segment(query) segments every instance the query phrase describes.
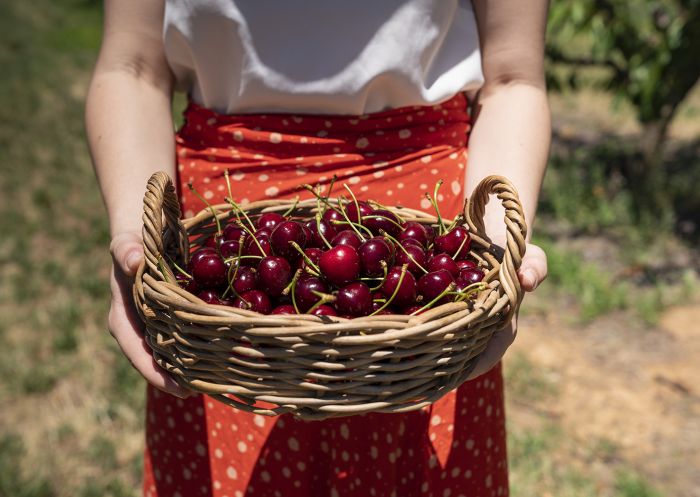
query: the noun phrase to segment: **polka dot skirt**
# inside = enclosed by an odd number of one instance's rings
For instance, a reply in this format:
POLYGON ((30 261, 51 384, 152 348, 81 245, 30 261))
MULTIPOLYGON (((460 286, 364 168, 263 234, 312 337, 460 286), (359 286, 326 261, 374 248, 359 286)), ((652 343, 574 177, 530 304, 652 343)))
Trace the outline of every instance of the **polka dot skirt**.
MULTIPOLYGON (((183 401, 148 386, 143 496, 150 497, 414 497, 487 497, 508 495, 502 375, 500 364, 484 375, 465 384, 427 409, 403 414, 371 414, 321 421, 301 421, 287 414, 273 419, 238 411, 201 394, 183 401)), ((191 103, 186 112, 186 122, 177 135, 179 195, 186 218, 205 207, 185 186, 190 181, 208 201, 219 204, 227 193, 223 171, 229 170, 234 197, 243 203, 266 198, 306 197, 299 189, 300 184, 327 184, 334 175, 350 186, 359 198, 369 198, 387 204, 430 209, 423 193, 432 191, 439 178, 444 181, 439 200, 443 214, 454 216, 461 210, 470 124, 465 97, 460 94, 441 104, 428 107, 407 107, 360 116, 292 115, 288 114, 220 115, 191 103)))

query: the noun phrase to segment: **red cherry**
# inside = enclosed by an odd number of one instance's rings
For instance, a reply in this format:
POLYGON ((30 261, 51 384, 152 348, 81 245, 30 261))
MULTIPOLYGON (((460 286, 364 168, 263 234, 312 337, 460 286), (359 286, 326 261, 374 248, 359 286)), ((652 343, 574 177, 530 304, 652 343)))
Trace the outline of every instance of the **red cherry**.
POLYGON ((419 242, 423 247, 427 247, 429 242, 429 236, 427 228, 423 225, 415 221, 411 221, 406 223, 403 231, 399 235, 399 240, 402 241, 408 239, 413 239, 419 242))
POLYGON ((478 266, 475 262, 471 260, 470 260, 465 259, 456 261, 457 266, 460 270, 470 268, 477 268, 478 266))
POLYGON ((430 272, 437 271, 441 269, 444 269, 451 273, 453 277, 457 277, 460 269, 458 265, 448 254, 444 253, 440 253, 431 257, 429 261, 426 269, 430 272))
POLYGON ((325 240, 329 242, 334 238, 337 233, 336 229, 327 221, 322 219, 317 223, 315 219, 306 222, 305 226, 313 234, 306 246, 321 247, 327 247, 322 237, 325 237, 325 240))
POLYGON ((346 245, 337 245, 322 254, 319 261, 319 267, 324 277, 335 286, 340 287, 354 281, 358 278, 360 269, 360 260, 357 252, 353 247, 346 245))
POLYGON ((344 207, 349 220, 354 223, 364 224, 364 216, 371 215, 373 211, 372 207, 368 203, 363 201, 359 201, 356 206, 354 201, 345 204, 344 207), (359 216, 358 213, 358 204, 359 206, 359 216))
POLYGON ((448 254, 456 259, 463 259, 467 257, 470 246, 471 240, 469 235, 467 229, 462 226, 457 226, 451 231, 435 238, 435 246, 438 252, 443 252, 448 254))
POLYGON ((270 212, 266 213, 263 213, 258 219, 256 223, 256 228, 267 228, 271 230, 280 223, 285 221, 287 219, 280 214, 276 212, 270 212))
POLYGON ((240 247, 241 246, 240 239, 234 240, 224 240, 221 244, 219 248, 220 253, 222 257, 226 259, 238 256, 240 247))
POLYGON ((207 289, 205 290, 201 290, 197 295, 199 298, 208 304, 214 304, 221 305, 223 304, 215 290, 207 289))
POLYGON ((204 245, 207 247, 216 248, 218 248, 224 240, 223 235, 221 234, 214 234, 207 239, 204 245))
POLYGON ((339 232, 331 241, 331 246, 343 245, 347 245, 352 247, 358 249, 362 242, 361 238, 354 230, 348 229, 339 232))
MULTIPOLYGON (((308 248, 304 250, 305 254, 317 267, 321 256, 323 252, 320 248, 311 247, 313 248, 308 248)), ((298 267, 305 271, 308 269, 310 269, 305 259, 300 257, 298 267)))
POLYGON ((409 271, 417 275, 423 274, 421 267, 425 267, 427 260, 425 250, 420 246, 410 243, 404 245, 404 250, 398 250, 396 254, 396 264, 399 265, 408 264, 409 271), (410 253, 411 258, 408 257, 410 253))
POLYGON ((245 309, 264 314, 270 314, 272 307, 269 297, 263 292, 259 290, 250 290, 240 295, 234 302, 233 306, 241 309, 245 309))
POLYGON ((482 281, 484 277, 484 273, 477 268, 466 268, 461 270, 456 280, 457 286, 460 290, 465 288, 470 285, 482 281))
POLYGON ((359 282, 354 282, 340 289, 337 294, 335 303, 336 307, 340 313, 355 316, 366 316, 372 311, 372 297, 370 289, 366 284, 359 282))
POLYGON ((215 254, 206 254, 198 258, 191 263, 191 268, 190 272, 200 288, 207 289, 213 289, 218 288, 226 284, 227 280, 227 273, 228 269, 223 260, 219 255, 215 254))
POLYGON ((329 208, 325 212, 321 218, 328 223, 332 227, 336 227, 335 222, 345 222, 344 218, 340 212, 329 208))
POLYGON ((319 316, 323 315, 332 316, 337 316, 338 314, 336 310, 331 306, 326 304, 322 304, 312 311, 311 314, 319 316))
POLYGON ((313 292, 327 293, 328 288, 323 281, 316 277, 304 275, 298 279, 295 286, 294 295, 297 305, 302 312, 305 312, 313 306, 313 305, 321 299, 313 292))
POLYGON ((271 233, 270 242, 273 250, 275 254, 293 260, 300 256, 295 248, 291 245, 293 242, 297 244, 303 249, 306 244, 306 235, 301 224, 294 221, 285 221, 278 224, 271 233))
POLYGON ((291 267, 288 261, 281 257, 275 256, 269 256, 262 259, 258 266, 258 271, 261 288, 269 295, 274 297, 279 296, 289 283, 292 277, 292 272, 291 267))
POLYGON ((383 230, 394 238, 398 237, 402 230, 401 223, 396 215, 391 211, 382 209, 378 209, 373 212, 370 217, 363 219, 363 224, 372 231, 375 236, 379 236, 383 230))
MULTIPOLYGON (((267 236, 261 236, 256 233, 254 237, 250 237, 245 241, 243 254, 250 256, 260 256, 264 257, 272 254, 272 250, 270 240, 267 236), (261 252, 258 244, 262 248, 263 252, 261 252), (254 243, 256 239, 258 243, 254 243)), ((254 259, 244 259, 244 264, 256 264, 258 260, 254 259)))
POLYGON ((276 307, 269 313, 275 315, 284 314, 296 314, 296 310, 294 309, 293 305, 288 304, 284 304, 276 307))
POLYGON ((193 264, 195 264, 198 259, 208 254, 212 254, 216 255, 217 251, 211 247, 202 247, 197 249, 194 253, 191 254, 189 263, 188 264, 188 271, 191 275, 191 269, 193 264))
POLYGON ((258 284, 258 272, 253 268, 246 266, 240 266, 237 271, 235 279, 232 286, 236 293, 239 294, 255 289, 258 284))
POLYGON ((235 224, 228 224, 223 230, 223 236, 224 240, 231 240, 238 241, 242 237, 246 237, 247 235, 246 231, 239 225, 235 224))
POLYGON ((406 271, 399 287, 399 282, 401 278, 402 268, 398 266, 395 266, 390 269, 384 282, 380 290, 387 299, 391 298, 395 291, 397 292, 392 304, 402 307, 414 304, 416 299, 416 281, 413 275, 410 271, 406 271))
POLYGON ((448 286, 454 282, 454 278, 450 272, 444 269, 443 269, 425 274, 418 280, 418 293, 423 296, 424 302, 427 303, 439 296, 448 286))
POLYGON ((379 276, 384 274, 383 264, 387 267, 391 266, 393 259, 393 255, 392 250, 387 242, 382 238, 376 237, 368 240, 361 244, 358 250, 362 271, 366 276, 379 276))
POLYGON ((422 308, 423 307, 418 305, 414 305, 406 308, 401 312, 406 315, 411 315, 415 313, 416 313, 416 315, 420 314, 426 311, 419 312, 422 308))

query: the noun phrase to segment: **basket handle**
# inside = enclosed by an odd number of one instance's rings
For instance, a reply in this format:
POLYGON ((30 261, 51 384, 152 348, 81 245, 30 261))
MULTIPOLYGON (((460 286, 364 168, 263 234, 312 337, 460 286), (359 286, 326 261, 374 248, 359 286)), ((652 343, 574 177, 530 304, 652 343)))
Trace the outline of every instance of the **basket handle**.
POLYGON ((169 265, 163 259, 166 252, 166 241, 170 236, 174 236, 177 243, 177 247, 181 255, 186 258, 188 253, 188 239, 186 231, 180 219, 180 207, 173 182, 169 175, 162 170, 153 174, 149 180, 144 198, 143 229, 143 239, 145 260, 153 275, 160 274, 165 281, 175 282, 175 277, 169 265), (169 232, 165 232, 163 228, 163 217, 169 232))
POLYGON ((523 297, 523 292, 516 272, 520 267, 525 253, 527 229, 524 213, 516 189, 509 180, 501 176, 492 175, 485 178, 477 185, 469 199, 466 211, 466 221, 471 231, 487 239, 484 224, 485 207, 489 200, 490 195, 495 194, 505 207, 506 245, 499 271, 499 280, 510 302, 508 320, 517 312, 523 297))

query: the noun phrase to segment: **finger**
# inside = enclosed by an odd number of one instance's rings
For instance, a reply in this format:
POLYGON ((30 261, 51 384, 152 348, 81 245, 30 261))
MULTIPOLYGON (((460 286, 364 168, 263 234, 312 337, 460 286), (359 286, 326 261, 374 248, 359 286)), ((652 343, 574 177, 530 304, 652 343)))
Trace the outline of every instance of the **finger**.
POLYGON ((545 252, 539 247, 535 245, 528 245, 527 249, 520 268, 518 272, 519 279, 522 286, 525 291, 532 291, 537 288, 542 281, 547 277, 547 260, 545 252))
POLYGON ((145 340, 142 331, 136 328, 134 320, 129 316, 125 308, 117 302, 113 301, 108 320, 110 332, 118 343, 122 351, 132 365, 147 381, 158 389, 181 398, 186 398, 194 394, 192 392, 182 387, 174 380, 158 365, 153 357, 152 352, 145 340))
POLYGON ((116 264, 122 272, 128 276, 134 276, 143 258, 143 246, 141 238, 135 233, 129 232, 116 235, 112 240, 110 246, 110 251, 116 264))
POLYGON ((476 365, 470 374, 468 380, 474 379, 491 370, 501 359, 508 348, 514 341, 516 333, 512 325, 510 325, 494 333, 489 342, 486 348, 479 358, 476 365))

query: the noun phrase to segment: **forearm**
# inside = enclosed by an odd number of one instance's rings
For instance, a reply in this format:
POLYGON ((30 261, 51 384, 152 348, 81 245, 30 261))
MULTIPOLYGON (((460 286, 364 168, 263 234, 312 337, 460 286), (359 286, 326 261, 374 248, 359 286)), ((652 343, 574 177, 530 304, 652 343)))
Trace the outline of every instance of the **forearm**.
POLYGON ((102 194, 107 208, 112 236, 125 231, 140 231, 143 193, 148 179, 153 172, 163 170, 174 176, 175 170, 174 133, 171 112, 170 85, 155 85, 127 71, 111 70, 100 71, 99 66, 89 90, 86 108, 86 123, 88 140, 95 170, 102 194))
MULTIPOLYGON (((482 178, 492 174, 501 175, 511 180, 517 190, 524 209, 528 228, 528 239, 532 230, 540 189, 548 158, 551 134, 550 114, 544 84, 532 84, 525 82, 514 82, 483 87, 476 106, 477 115, 470 138, 466 185, 466 191, 469 195, 482 178)), ((505 235, 503 224, 503 209, 494 199, 488 204, 485 222, 490 236, 495 240, 502 240, 505 235)))

